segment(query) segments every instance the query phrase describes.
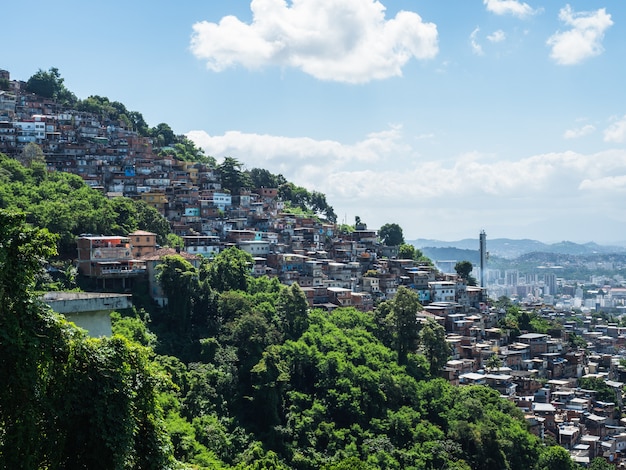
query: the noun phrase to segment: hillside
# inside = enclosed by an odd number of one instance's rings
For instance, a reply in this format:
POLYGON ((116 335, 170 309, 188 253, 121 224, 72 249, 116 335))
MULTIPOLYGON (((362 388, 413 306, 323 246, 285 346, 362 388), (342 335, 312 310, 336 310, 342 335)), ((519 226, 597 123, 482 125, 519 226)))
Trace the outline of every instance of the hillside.
MULTIPOLYGON (((234 246, 225 247, 212 258, 189 261, 178 254, 160 258, 157 279, 167 301, 164 306, 150 300, 148 280, 137 278, 132 287, 134 309, 112 314, 112 338, 91 338, 37 301, 36 291, 51 283, 42 273, 42 263, 55 255, 57 245, 70 247, 77 233, 129 232, 141 227, 153 229, 167 242, 173 237, 164 215, 139 198, 107 197, 77 176, 60 171, 47 172, 41 154, 30 160, 0 155, 0 339, 0 404, 0 468, 181 469, 246 470, 275 469, 368 469, 548 470, 556 457, 570 464, 569 454, 561 447, 545 445, 528 428, 521 409, 491 388, 478 385, 455 387, 441 373, 451 353, 444 326, 434 321, 418 322, 419 294, 403 285, 394 290, 394 296, 363 312, 348 304, 313 308, 299 283, 281 284, 278 277, 251 276, 252 255, 234 246)), ((197 181, 217 177, 231 195, 259 181, 280 179, 262 170, 240 171, 241 163, 229 156, 220 166, 168 132, 166 124, 144 129, 142 136, 118 123, 118 146, 141 151, 145 166, 127 167, 122 156, 115 172, 101 172, 86 152, 83 161, 106 183, 126 189, 127 178, 171 161, 168 179, 181 178, 187 166, 202 170, 197 181), (179 153, 170 156, 166 143, 183 146, 179 153), (157 154, 147 145, 154 140, 163 144, 157 154), (103 178, 117 172, 120 183, 103 178), (193 154, 189 166, 180 156, 193 154)), ((322 195, 283 181, 276 193, 295 209, 332 220, 335 214, 322 195)), ((84 138, 83 148, 111 149, 108 138, 84 138)), ((113 105, 106 99, 94 97, 88 105, 102 112, 113 105)), ((67 163, 67 154, 58 154, 58 163, 67 163)), ((213 217, 221 223, 223 211, 213 217)))
MULTIPOLYGON (((551 244, 546 244, 536 240, 520 239, 497 238, 499 239, 487 239, 487 250, 491 256, 513 259, 525 254, 538 252, 543 253, 551 253, 567 255, 582 255, 626 253, 626 247, 620 246, 603 246, 592 242, 581 244, 567 241, 551 244)), ((466 239, 455 241, 445 241, 429 239, 419 239, 406 241, 423 251, 426 256, 437 255, 432 259, 467 259, 472 261, 468 258, 460 258, 459 255, 470 255, 471 251, 478 251, 479 239, 466 239), (442 249, 450 249, 450 251, 439 251, 442 249)))

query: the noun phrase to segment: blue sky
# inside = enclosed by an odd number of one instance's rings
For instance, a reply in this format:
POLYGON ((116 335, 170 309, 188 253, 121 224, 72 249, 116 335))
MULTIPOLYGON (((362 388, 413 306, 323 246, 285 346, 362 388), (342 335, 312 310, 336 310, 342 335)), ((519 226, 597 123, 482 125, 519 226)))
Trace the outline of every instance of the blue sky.
POLYGON ((161 2, 111 0, 103 2, 33 0, 29 2, 8 2, 2 6, 4 47, 0 50, 0 67, 10 71, 12 78, 26 80, 39 69, 58 68, 68 88, 81 98, 96 94, 124 103, 128 109, 141 112, 150 126, 166 121, 177 133, 186 134, 219 161, 225 156, 235 157, 248 168, 262 167, 303 187, 325 193, 341 222, 353 223, 356 215, 371 228, 398 222, 406 239, 433 238, 448 240, 477 237, 483 228, 489 238, 532 238, 547 242, 569 241, 626 242, 626 95, 623 87, 626 68, 626 5, 623 0, 583 1, 450 0, 445 2, 412 0, 253 0, 161 2))

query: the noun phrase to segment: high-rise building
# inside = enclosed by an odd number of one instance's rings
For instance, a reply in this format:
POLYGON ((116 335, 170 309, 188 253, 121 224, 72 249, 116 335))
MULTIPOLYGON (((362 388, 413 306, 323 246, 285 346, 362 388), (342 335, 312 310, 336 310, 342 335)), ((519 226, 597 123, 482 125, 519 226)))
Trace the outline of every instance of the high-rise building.
POLYGON ((555 274, 551 273, 548 273, 544 275, 544 285, 547 289, 547 292, 544 292, 545 294, 554 295, 556 294, 557 288, 557 279, 555 274))
POLYGON ((505 285, 512 286, 517 286, 519 283, 519 271, 517 270, 506 270, 505 273, 505 285))

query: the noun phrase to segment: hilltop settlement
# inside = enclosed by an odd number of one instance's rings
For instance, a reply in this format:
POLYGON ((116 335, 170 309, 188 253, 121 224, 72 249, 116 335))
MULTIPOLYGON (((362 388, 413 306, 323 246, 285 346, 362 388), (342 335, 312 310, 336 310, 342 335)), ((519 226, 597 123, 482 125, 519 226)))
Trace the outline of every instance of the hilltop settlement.
POLYGON ((0 152, 19 159, 33 143, 43 152, 48 172, 68 172, 80 176, 86 184, 111 198, 122 196, 143 201, 164 217, 181 242, 177 247, 160 246, 156 233, 146 230, 115 234, 82 234, 76 238, 75 265, 93 292, 126 292, 137 282, 148 282, 151 299, 161 307, 169 302, 157 279, 157 266, 166 256, 179 255, 196 266, 233 246, 252 256, 251 275, 277 277, 283 285, 299 285, 310 307, 327 311, 350 306, 363 311, 373 311, 380 302, 393 299, 402 288, 416 293, 422 308, 415 313, 419 322, 435 321, 445 329, 450 358, 439 374, 455 385, 479 384, 491 387, 523 410, 530 430, 542 439, 550 439, 568 450, 574 461, 584 466, 599 456, 618 466, 626 450, 626 419, 622 418, 626 327, 609 315, 570 307, 558 309, 540 302, 516 304, 492 297, 485 287, 474 284, 472 276, 441 272, 430 260, 400 257, 400 245, 385 243, 379 232, 357 222, 349 231, 330 218, 290 210, 278 187, 240 188, 236 193, 223 181, 213 162, 180 159, 168 138, 142 135, 136 119, 74 109, 55 98, 27 91, 26 82, 12 80, 8 71, 0 70, 0 152))

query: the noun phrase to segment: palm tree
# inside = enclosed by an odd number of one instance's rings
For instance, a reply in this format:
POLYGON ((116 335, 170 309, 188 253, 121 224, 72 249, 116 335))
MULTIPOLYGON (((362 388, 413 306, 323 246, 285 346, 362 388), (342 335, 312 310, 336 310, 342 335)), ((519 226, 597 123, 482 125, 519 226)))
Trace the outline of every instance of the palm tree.
POLYGON ((485 369, 487 372, 498 371, 502 365, 502 362, 498 354, 492 354, 487 360, 485 364, 485 369))

